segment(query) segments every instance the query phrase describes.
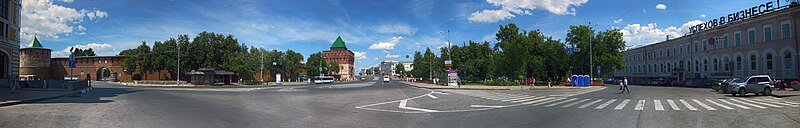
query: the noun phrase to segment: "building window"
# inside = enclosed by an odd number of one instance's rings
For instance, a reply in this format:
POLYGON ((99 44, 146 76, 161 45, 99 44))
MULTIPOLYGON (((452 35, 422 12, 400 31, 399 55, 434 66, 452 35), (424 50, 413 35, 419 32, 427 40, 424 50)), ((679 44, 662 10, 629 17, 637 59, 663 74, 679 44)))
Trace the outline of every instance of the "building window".
POLYGON ((725 57, 723 62, 724 64, 723 63, 724 67, 724 71, 730 71, 731 69, 730 61, 728 57, 725 57))
POLYGON ((773 64, 772 66, 773 62, 773 58, 772 54, 767 54, 766 57, 766 69, 768 70, 772 70, 773 68, 773 64))
POLYGON ((734 35, 735 41, 735 46, 737 46, 741 45, 741 36, 740 32, 737 31, 734 35))
POLYGON ((706 60, 702 61, 704 62, 703 65, 704 70, 702 71, 707 72, 708 70, 708 61, 706 60))
POLYGON ((756 39, 754 38, 756 38, 755 33, 755 29, 753 28, 749 28, 748 31, 748 43, 751 44, 755 44, 756 39))
POLYGON ((791 53, 787 51, 786 53, 785 51, 784 58, 784 68, 787 69, 792 69, 792 60, 793 62, 792 57, 793 57, 791 53))
POLYGON ((742 58, 739 56, 737 56, 736 61, 736 69, 738 70, 742 70, 742 58))
POLYGON ((772 35, 771 24, 768 24, 763 27, 764 33, 764 42, 768 42, 772 41, 772 35))
POLYGON ((728 35, 726 34, 725 33, 722 39, 723 44, 723 48, 727 48, 728 46, 728 35))
POLYGON ((699 72, 700 71, 699 68, 699 62, 697 61, 695 61, 695 72, 699 72))
POLYGON ((698 41, 694 41, 694 52, 697 52, 698 48, 698 41))
POLYGON ((781 22, 781 26, 782 36, 783 39, 787 39, 791 38, 791 31, 790 31, 791 29, 789 21, 788 20, 786 21, 781 22))
POLYGON ((714 67, 713 71, 718 71, 718 64, 719 64, 717 59, 714 59, 713 62, 713 69, 714 67))
POLYGON ((707 40, 703 40, 702 44, 703 43, 702 45, 703 49, 703 51, 705 51, 707 50, 707 46, 708 44, 707 40))
POLYGON ((756 63, 757 65, 756 57, 753 55, 751 55, 750 60, 751 64, 750 65, 752 71, 755 71, 757 68, 756 63))

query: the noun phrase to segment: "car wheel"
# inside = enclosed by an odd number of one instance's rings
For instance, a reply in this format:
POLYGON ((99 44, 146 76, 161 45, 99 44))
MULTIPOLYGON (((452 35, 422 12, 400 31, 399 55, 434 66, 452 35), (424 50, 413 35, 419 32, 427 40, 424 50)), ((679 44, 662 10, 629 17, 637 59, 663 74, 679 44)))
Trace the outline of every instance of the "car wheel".
POLYGON ((746 92, 745 89, 739 89, 738 94, 739 92, 740 97, 745 97, 746 96, 746 92))
POLYGON ((767 87, 766 89, 765 87, 763 94, 767 96, 771 95, 771 88, 767 87))

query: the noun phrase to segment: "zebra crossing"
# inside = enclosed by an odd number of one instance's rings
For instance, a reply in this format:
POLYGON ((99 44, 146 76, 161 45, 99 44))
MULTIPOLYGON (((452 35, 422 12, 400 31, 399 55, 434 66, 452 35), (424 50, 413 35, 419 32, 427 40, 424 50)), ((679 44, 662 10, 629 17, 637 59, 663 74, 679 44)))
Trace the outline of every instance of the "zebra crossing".
POLYGON ((588 98, 561 97, 545 96, 537 96, 521 94, 512 94, 475 90, 449 90, 448 92, 497 101, 511 103, 517 105, 521 105, 547 107, 573 108, 602 110, 604 109, 623 110, 630 109, 638 111, 648 110, 663 111, 680 111, 684 110, 693 111, 735 110, 738 109, 748 110, 756 108, 758 109, 796 107, 800 107, 800 103, 782 100, 778 98, 770 97, 744 98, 685 98, 663 99, 604 99, 600 98, 596 99, 588 98))

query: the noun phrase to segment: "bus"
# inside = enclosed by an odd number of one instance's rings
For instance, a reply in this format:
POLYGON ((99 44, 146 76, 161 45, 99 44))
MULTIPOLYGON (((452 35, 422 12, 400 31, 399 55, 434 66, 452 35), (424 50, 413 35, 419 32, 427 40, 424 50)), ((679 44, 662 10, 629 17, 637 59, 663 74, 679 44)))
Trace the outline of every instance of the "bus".
POLYGON ((314 80, 313 78, 315 84, 330 84, 334 82, 334 77, 332 76, 316 76, 315 78, 314 76, 314 80))

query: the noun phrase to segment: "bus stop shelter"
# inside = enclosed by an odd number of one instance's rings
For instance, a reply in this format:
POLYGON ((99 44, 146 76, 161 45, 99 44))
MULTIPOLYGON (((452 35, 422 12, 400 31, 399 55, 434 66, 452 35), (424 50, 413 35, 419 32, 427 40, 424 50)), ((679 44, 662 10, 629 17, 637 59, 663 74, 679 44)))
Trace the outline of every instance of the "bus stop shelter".
POLYGON ((197 71, 193 70, 193 71, 187 73, 188 76, 189 74, 191 79, 190 83, 194 85, 227 85, 231 84, 231 82, 233 78, 234 73, 229 71, 223 70, 216 70, 212 68, 201 68, 201 69, 197 71))

